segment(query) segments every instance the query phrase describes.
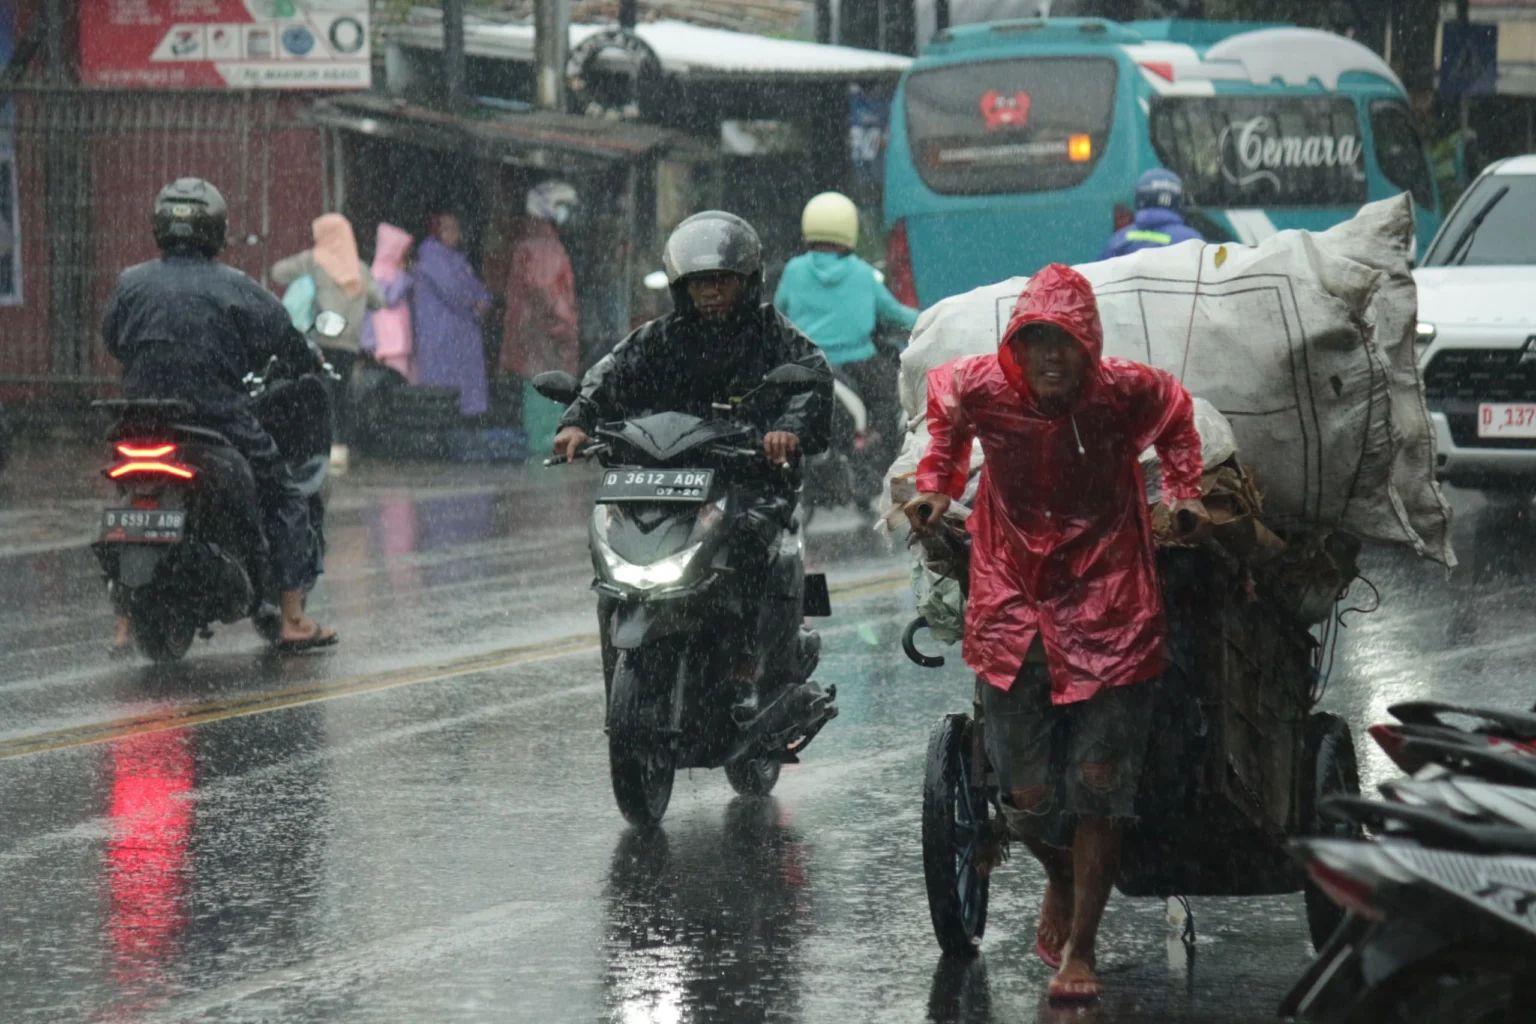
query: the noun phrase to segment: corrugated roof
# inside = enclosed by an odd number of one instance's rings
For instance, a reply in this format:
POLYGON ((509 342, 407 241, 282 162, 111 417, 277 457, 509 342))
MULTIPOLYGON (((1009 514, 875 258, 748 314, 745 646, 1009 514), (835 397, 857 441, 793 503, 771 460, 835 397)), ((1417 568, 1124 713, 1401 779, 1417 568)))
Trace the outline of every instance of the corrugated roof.
MULTIPOLYGON (((908 57, 855 48, 781 39, 706 27, 679 21, 665 20, 637 25, 636 34, 655 51, 665 74, 691 78, 805 78, 856 81, 895 79, 912 61, 908 57)), ((468 55, 531 62, 533 58, 534 28, 530 25, 492 22, 470 18, 465 26, 465 48, 468 55)), ((432 18, 386 28, 384 38, 403 45, 438 50, 442 47, 441 19, 432 18)), ((571 25, 570 42, 573 47, 590 36, 609 29, 612 25, 571 25)))
MULTIPOLYGON (((640 22, 670 19, 734 31, 809 38, 814 22, 814 0, 639 0, 637 5, 640 22)), ((582 24, 618 23, 620 0, 572 0, 569 21, 582 24)), ((534 8, 533 0, 513 0, 503 5, 504 12, 515 18, 532 21, 534 8)))
POLYGON ((393 139, 429 148, 452 151, 479 158, 547 168, 578 168, 584 164, 634 161, 686 142, 678 133, 642 123, 589 118, 546 111, 509 112, 479 105, 459 115, 373 94, 342 95, 315 102, 310 115, 320 123, 376 137, 393 139))

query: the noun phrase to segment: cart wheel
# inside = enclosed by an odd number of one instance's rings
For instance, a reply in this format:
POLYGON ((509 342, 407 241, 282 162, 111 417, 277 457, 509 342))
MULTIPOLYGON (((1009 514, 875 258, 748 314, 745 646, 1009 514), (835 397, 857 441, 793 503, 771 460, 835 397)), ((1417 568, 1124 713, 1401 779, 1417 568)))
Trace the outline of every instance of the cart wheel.
MULTIPOLYGON (((1310 767, 1311 784, 1307 791, 1309 802, 1304 819, 1309 835, 1359 839, 1364 833, 1360 825, 1321 816, 1317 808, 1324 799, 1337 795, 1358 796, 1360 791, 1356 754, 1350 729, 1342 719, 1330 713, 1316 712, 1308 718, 1306 732, 1306 765, 1310 767)), ((1321 950, 1343 919, 1345 912, 1309 880, 1303 889, 1309 933, 1315 950, 1321 950)))
POLYGON ((974 953, 982 938, 986 922, 990 881, 975 869, 975 856, 982 840, 989 813, 987 792, 971 780, 971 748, 972 722, 966 714, 946 715, 931 731, 923 793, 922 839, 925 881, 932 922, 938 943, 945 953, 974 953))

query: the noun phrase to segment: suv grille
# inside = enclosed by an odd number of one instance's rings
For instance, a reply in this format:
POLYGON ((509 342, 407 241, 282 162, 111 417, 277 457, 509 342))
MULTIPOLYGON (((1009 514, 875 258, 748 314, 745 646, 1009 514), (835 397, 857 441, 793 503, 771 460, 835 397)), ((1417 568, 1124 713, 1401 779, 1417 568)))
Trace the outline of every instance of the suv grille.
POLYGON ((1424 372, 1426 396, 1432 404, 1441 399, 1470 399, 1485 402, 1517 402, 1536 401, 1536 357, 1522 362, 1527 353, 1522 349, 1451 349, 1437 354, 1424 372))
POLYGON ((1423 372, 1426 400, 1431 409, 1445 414, 1455 443, 1460 447, 1505 448, 1536 448, 1536 439, 1480 438, 1477 433, 1478 405, 1484 402, 1536 402, 1536 357, 1528 358, 1524 348, 1512 349, 1451 349, 1437 353, 1423 372))

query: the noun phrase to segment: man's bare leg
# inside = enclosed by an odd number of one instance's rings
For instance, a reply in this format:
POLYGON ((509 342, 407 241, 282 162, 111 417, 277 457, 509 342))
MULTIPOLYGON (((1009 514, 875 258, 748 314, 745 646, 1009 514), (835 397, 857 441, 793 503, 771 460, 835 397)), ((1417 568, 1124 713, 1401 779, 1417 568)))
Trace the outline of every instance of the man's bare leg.
MULTIPOLYGON (((1059 959, 1069 936, 1074 911, 1074 873, 1072 852, 1052 846, 1038 839, 1015 832, 1015 836, 1034 856, 1046 874, 1047 884, 1043 897, 1037 929, 1037 945, 1052 959, 1059 959)), ((1024 790, 1014 790, 1011 795, 1014 808, 1032 810, 1039 808, 1050 798, 1049 787, 1042 786, 1024 790)))
POLYGON ((326 629, 313 619, 307 616, 304 606, 305 596, 303 590, 283 591, 280 596, 282 620, 279 636, 279 642, 289 643, 310 640, 325 642, 335 636, 334 630, 326 629))
POLYGON ((1098 929, 1117 875, 1123 828, 1117 819, 1085 817, 1078 820, 1072 854, 1074 893, 1073 915, 1069 937, 1063 951, 1063 963, 1048 989, 1050 998, 1090 1000, 1099 996, 1099 982, 1095 973, 1096 959, 1095 946, 1098 929))

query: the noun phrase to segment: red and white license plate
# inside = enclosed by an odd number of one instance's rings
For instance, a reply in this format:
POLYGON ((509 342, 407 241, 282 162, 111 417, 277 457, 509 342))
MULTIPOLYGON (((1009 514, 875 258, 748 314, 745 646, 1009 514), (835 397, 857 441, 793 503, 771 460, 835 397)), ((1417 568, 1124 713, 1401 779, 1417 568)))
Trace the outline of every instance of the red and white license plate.
POLYGON ((1525 438, 1536 439, 1536 403, 1483 403, 1479 405, 1478 426, 1478 436, 1482 438, 1525 438))

